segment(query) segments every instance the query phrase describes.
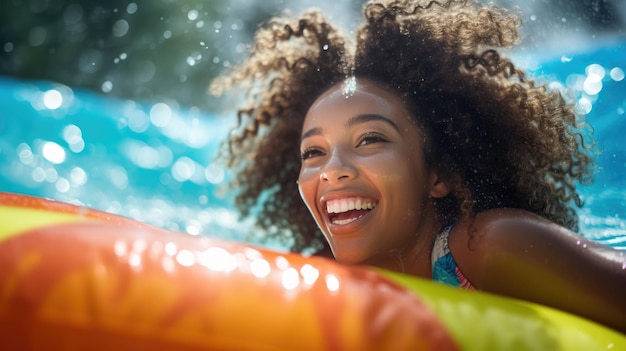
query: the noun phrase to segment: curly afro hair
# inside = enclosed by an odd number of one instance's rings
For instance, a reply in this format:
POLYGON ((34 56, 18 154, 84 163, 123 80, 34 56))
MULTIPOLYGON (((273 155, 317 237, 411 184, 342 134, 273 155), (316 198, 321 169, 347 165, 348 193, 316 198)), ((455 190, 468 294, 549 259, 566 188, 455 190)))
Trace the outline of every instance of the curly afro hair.
POLYGON ((238 123, 224 144, 222 156, 236 173, 232 186, 237 189, 236 204, 244 217, 253 214, 266 235, 280 239, 294 251, 326 249, 324 239, 300 197, 296 183, 300 167, 299 144, 303 120, 311 104, 329 87, 350 77, 366 78, 387 86, 400 96, 426 134, 426 159, 453 187, 452 194, 434 204, 441 222, 447 224, 489 209, 504 207, 525 209, 573 230, 579 230, 575 206, 583 206, 575 187, 577 182, 590 183, 593 164, 589 128, 557 91, 551 91, 529 78, 497 50, 513 46, 518 40, 519 19, 504 9, 492 5, 481 7, 471 0, 429 1, 381 1, 370 1, 364 8, 364 20, 352 38, 331 25, 318 10, 310 10, 295 18, 274 18, 256 33, 254 45, 247 59, 228 75, 218 78, 210 87, 215 95, 234 88, 246 93, 238 114, 238 123))

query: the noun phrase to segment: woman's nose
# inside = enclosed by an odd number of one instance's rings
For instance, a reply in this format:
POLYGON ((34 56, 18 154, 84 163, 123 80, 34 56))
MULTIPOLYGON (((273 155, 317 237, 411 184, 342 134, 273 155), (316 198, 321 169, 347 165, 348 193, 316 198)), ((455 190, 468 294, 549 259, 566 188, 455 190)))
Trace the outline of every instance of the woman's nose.
POLYGON ((358 172, 350 157, 341 151, 337 150, 332 153, 331 156, 320 174, 320 179, 325 182, 335 182, 353 179, 357 176, 358 172))

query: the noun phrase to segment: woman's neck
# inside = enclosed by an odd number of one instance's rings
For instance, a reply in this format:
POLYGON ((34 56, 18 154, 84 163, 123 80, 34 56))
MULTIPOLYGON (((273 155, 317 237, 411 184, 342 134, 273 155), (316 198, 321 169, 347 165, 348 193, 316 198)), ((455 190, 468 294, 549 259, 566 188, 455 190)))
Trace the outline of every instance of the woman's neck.
POLYGON ((439 235, 440 227, 436 225, 432 225, 415 235, 416 240, 413 246, 402 249, 396 249, 378 253, 376 256, 363 263, 367 265, 424 278, 430 279, 432 276, 432 264, 431 259, 432 251, 436 236, 439 235))

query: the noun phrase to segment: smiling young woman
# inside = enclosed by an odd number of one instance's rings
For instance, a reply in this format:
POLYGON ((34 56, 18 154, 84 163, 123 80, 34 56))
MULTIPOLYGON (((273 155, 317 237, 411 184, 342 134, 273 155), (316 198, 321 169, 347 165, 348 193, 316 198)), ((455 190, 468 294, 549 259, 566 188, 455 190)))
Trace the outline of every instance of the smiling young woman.
POLYGON ((626 258, 625 254, 589 241, 576 233, 578 229, 575 206, 582 206, 575 183, 591 181, 593 162, 583 116, 578 116, 559 93, 536 84, 497 51, 516 43, 518 19, 502 9, 491 6, 479 7, 472 1, 405 1, 372 1, 364 7, 365 22, 354 32, 355 43, 325 20, 320 12, 311 10, 293 19, 279 17, 257 32, 255 46, 244 63, 212 86, 214 94, 224 89, 242 88, 248 98, 239 110, 239 124, 227 141, 224 156, 236 173, 237 204, 243 215, 254 213, 267 235, 283 238, 295 250, 314 250, 348 264, 366 264, 427 278, 468 289, 478 289, 541 303, 590 318, 626 332, 626 300, 622 296, 626 281, 626 258))

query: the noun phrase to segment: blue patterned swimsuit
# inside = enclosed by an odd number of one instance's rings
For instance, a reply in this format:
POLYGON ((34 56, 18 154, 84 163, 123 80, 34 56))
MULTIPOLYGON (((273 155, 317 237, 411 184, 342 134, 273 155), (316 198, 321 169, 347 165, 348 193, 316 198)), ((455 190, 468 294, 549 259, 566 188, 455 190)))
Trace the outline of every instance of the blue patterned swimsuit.
POLYGON ((453 226, 452 225, 445 228, 437 237, 434 244, 432 254, 432 280, 469 290, 475 290, 474 286, 471 283, 464 275, 458 267, 450 251, 448 243, 448 237, 453 226))

